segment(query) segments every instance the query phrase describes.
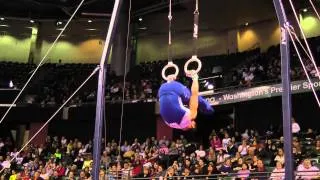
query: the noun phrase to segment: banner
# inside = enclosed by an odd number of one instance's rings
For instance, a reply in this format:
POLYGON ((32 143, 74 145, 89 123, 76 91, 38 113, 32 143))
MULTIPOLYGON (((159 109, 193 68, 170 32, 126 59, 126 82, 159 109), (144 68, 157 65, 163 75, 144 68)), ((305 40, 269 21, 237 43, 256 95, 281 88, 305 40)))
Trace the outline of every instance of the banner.
MULTIPOLYGON (((201 95, 212 105, 221 105, 225 104, 236 103, 245 101, 261 99, 279 96, 283 95, 282 94, 282 84, 275 84, 271 85, 268 85, 251 88, 242 89, 236 90, 232 90, 224 92, 219 92, 215 93, 214 91, 209 91, 201 92, 200 95, 201 95)), ((320 88, 320 81, 318 80, 313 80, 313 83, 310 84, 308 81, 304 80, 302 81, 293 81, 291 84, 291 88, 292 94, 308 92, 312 92, 312 86, 316 89, 314 90, 319 90, 320 88)))

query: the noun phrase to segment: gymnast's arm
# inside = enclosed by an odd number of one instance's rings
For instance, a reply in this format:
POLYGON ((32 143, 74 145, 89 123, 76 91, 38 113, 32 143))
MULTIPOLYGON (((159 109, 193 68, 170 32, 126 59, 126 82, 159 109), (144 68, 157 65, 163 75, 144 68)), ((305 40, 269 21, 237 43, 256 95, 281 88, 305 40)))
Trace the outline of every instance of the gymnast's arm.
MULTIPOLYGON (((179 83, 180 85, 180 87, 176 88, 179 90, 177 94, 181 97, 183 103, 185 104, 189 104, 190 99, 191 95, 191 91, 186 87, 183 85, 179 83)), ((202 97, 203 96, 198 96, 199 108, 200 111, 204 113, 213 113, 214 111, 209 102, 202 97)))

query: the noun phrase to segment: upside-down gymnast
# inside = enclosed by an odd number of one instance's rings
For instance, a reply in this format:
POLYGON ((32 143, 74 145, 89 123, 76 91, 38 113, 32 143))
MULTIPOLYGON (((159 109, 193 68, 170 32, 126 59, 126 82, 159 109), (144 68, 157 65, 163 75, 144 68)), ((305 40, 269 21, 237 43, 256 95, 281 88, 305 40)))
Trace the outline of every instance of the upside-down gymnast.
POLYGON ((195 120, 197 116, 198 111, 198 107, 201 112, 206 113, 213 113, 213 109, 207 101, 199 95, 199 90, 198 75, 192 71, 186 75, 191 78, 192 78, 192 82, 191 91, 186 87, 182 84, 176 81, 176 77, 173 75, 169 75, 166 83, 162 84, 159 90, 160 113, 165 123, 172 128, 184 130, 189 130, 195 128, 196 124, 195 120), (190 107, 187 108, 183 105, 187 105, 190 107))

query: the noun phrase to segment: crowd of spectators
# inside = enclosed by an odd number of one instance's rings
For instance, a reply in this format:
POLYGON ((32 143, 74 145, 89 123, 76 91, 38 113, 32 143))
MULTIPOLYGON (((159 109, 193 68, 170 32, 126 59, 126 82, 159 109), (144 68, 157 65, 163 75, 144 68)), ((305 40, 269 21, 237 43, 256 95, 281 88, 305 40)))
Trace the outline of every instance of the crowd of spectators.
MULTIPOLYGON (((200 73, 200 77, 209 77, 216 76, 212 83, 215 90, 231 86, 244 87, 251 87, 263 83, 275 83, 281 81, 281 67, 279 46, 271 46, 267 52, 261 53, 259 49, 244 52, 225 55, 202 57, 203 68, 200 73), (216 72, 217 66, 220 71, 216 72)), ((97 64, 65 64, 60 60, 58 64, 47 63, 42 66, 28 87, 23 102, 40 104, 44 106, 50 106, 63 103, 73 92, 90 74, 97 66, 97 64)), ((136 101, 155 101, 157 98, 157 92, 161 84, 164 82, 161 76, 161 71, 167 61, 155 61, 151 62, 141 63, 130 69, 125 84, 122 76, 118 76, 111 70, 109 65, 107 71, 106 100, 113 102, 121 101, 124 91, 124 100, 131 102, 136 101)), ((0 62, 0 88, 21 88, 24 84, 35 68, 36 64, 31 64, 8 62, 0 62)), ((97 76, 94 76, 88 83, 72 100, 69 104, 80 104, 92 101, 96 99, 97 76)), ((296 80, 300 80, 306 78, 296 55, 292 53, 291 79, 296 80)), ((304 59, 308 72, 312 77, 316 77, 316 70, 313 65, 309 60, 304 59)), ((318 38, 312 38, 310 43, 316 57, 319 55, 318 42, 318 38)), ((177 79, 187 86, 191 85, 189 80, 181 71, 177 79)), ((185 60, 182 59, 174 61, 182 70, 185 60)), ((203 91, 202 84, 200 82, 203 91)))
MULTIPOLYGON (((283 138, 276 133, 268 131, 262 134, 254 130, 246 130, 242 133, 237 132, 231 125, 226 128, 215 131, 213 130, 208 140, 208 146, 200 144, 191 143, 182 135, 174 140, 169 140, 165 137, 158 139, 152 137, 142 141, 136 138, 132 141, 125 141, 119 146, 115 140, 109 142, 103 143, 100 172, 100 179, 104 180, 137 178, 156 179, 213 179, 220 178, 243 179, 285 179, 284 169, 285 163, 283 147, 283 138)), ((45 144, 37 145, 30 145, 19 154, 17 154, 17 147, 13 141, 9 138, 4 138, 0 139, 0 169, 5 168, 0 175, 1 179, 8 179, 12 180, 19 179, 26 180, 33 179, 37 180, 42 179, 46 180, 57 179, 92 179, 91 171, 93 166, 92 153, 93 146, 91 141, 85 143, 78 139, 68 139, 65 137, 51 137, 47 136, 45 144), (10 160, 15 157, 17 158, 10 163, 10 160)), ((295 133, 293 143, 293 153, 297 179, 309 179, 320 178, 319 164, 318 163, 320 155, 320 136, 309 128, 308 131, 303 133, 299 132, 295 133)))
MULTIPOLYGON (((253 86, 257 84, 276 83, 281 81, 281 66, 280 49, 279 45, 268 48, 267 52, 259 54, 250 59, 247 63, 243 64, 237 69, 232 73, 232 83, 231 85, 235 86, 239 85, 242 87, 249 87, 253 86)), ((291 48, 291 61, 290 74, 292 80, 299 80, 306 79, 306 75, 300 63, 298 56, 292 46, 291 48)), ((313 63, 309 59, 302 55, 302 61, 306 67, 307 72, 312 79, 318 77, 316 69, 320 67, 315 67, 313 63)), ((311 45, 311 49, 315 58, 316 64, 320 63, 319 62, 320 52, 319 37, 314 38, 310 38, 309 42, 311 45)))

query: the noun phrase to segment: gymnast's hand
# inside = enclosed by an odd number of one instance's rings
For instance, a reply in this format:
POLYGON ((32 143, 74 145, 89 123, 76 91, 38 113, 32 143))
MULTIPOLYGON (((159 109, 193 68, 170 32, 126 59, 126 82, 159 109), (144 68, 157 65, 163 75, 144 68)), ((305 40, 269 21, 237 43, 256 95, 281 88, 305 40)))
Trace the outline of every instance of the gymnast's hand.
POLYGON ((173 75, 168 75, 167 80, 167 82, 171 82, 176 80, 176 76, 172 74, 173 75))
POLYGON ((186 71, 186 76, 192 78, 192 80, 198 80, 198 75, 195 70, 191 70, 187 72, 186 71))

